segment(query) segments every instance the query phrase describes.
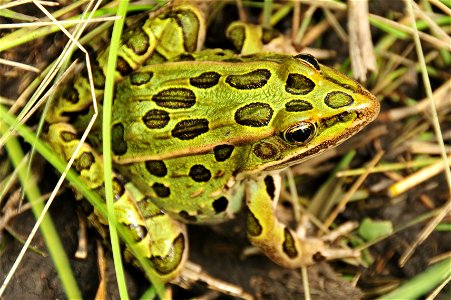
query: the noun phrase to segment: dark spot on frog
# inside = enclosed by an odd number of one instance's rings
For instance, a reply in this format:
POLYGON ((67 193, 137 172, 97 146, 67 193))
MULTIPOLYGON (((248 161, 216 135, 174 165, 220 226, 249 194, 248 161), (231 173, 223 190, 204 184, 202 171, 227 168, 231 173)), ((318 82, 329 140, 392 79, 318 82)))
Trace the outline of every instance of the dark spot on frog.
POLYGON ((262 87, 266 85, 271 76, 271 72, 266 69, 259 69, 252 71, 245 74, 237 75, 231 75, 227 76, 226 81, 231 87, 238 89, 245 89, 243 90, 252 89, 257 89, 262 87))
POLYGON ((292 259, 298 256, 298 254, 295 243, 294 239, 290 231, 286 228, 284 230, 284 238, 285 238, 282 246, 283 248, 284 253, 290 258, 292 258, 292 259))
POLYGON ((152 99, 158 106, 166 108, 175 109, 184 109, 192 107, 196 102, 196 97, 193 91, 189 89, 183 88, 168 88, 157 93, 157 94, 153 95, 152 99))
POLYGON ((163 184, 159 183, 154 183, 152 186, 153 189, 157 196, 161 198, 166 198, 170 196, 170 189, 163 184))
POLYGON ((276 187, 275 188, 274 178, 271 176, 269 175, 264 178, 264 182, 266 187, 266 192, 270 197, 272 201, 275 197, 275 193, 276 187))
POLYGON ((113 194, 114 198, 115 201, 119 200, 125 192, 125 188, 123 184, 120 182, 118 178, 114 177, 112 181, 113 194))
POLYGON ((125 45, 131 49, 136 54, 140 56, 146 53, 149 49, 149 38, 145 31, 141 27, 137 27, 133 30, 131 30, 127 32, 123 35, 123 40, 125 45))
POLYGON ((74 140, 77 139, 77 134, 72 132, 66 131, 61 131, 60 134, 60 138, 66 143, 74 140))
POLYGON ((136 72, 130 75, 130 83, 133 85, 137 86, 145 84, 149 82, 153 76, 153 72, 136 72))
POLYGON ((80 172, 83 170, 88 170, 95 161, 95 159, 94 155, 90 152, 84 152, 80 154, 80 156, 76 159, 74 160, 73 167, 74 165, 76 171, 79 172, 80 172))
POLYGON ((239 124, 244 126, 255 127, 262 127, 268 125, 272 117, 274 111, 269 104, 265 103, 258 102, 254 102, 246 105, 238 109, 235 113, 235 121, 239 124))
POLYGON ((313 109, 313 105, 307 101, 303 100, 291 100, 285 104, 285 107, 286 111, 291 112, 297 112, 308 111, 312 109, 313 109))
POLYGON ((289 74, 287 79, 285 89, 288 93, 298 95, 304 95, 309 93, 314 89, 315 85, 315 83, 304 75, 294 73, 290 73, 292 74, 289 74))
POLYGON ((181 121, 175 125, 172 131, 172 136, 180 139, 181 140, 190 140, 195 138, 209 131, 209 123, 207 119, 188 119, 181 121))
POLYGON ((277 148, 273 145, 269 143, 263 142, 256 144, 253 151, 256 156, 263 160, 266 160, 273 159, 280 154, 277 148))
POLYGON ((189 215, 188 212, 184 211, 180 211, 179 214, 179 215, 182 219, 187 221, 190 222, 196 222, 197 220, 198 219, 194 216, 189 215))
POLYGON ((125 59, 120 56, 118 56, 117 61, 116 69, 122 76, 126 76, 132 72, 133 70, 129 64, 125 59))
POLYGON ((262 227, 259 222, 258 220, 250 210, 248 208, 247 215, 246 223, 247 229, 247 233, 251 236, 257 236, 261 234, 262 232, 262 227))
POLYGON ((205 72, 196 77, 192 78, 189 79, 191 85, 197 88, 200 88, 205 89, 213 87, 218 84, 219 80, 221 76, 219 73, 215 72, 205 72))
POLYGON ((79 99, 79 94, 77 89, 71 85, 69 85, 63 90, 62 94, 63 98, 70 102, 70 103, 74 104, 78 103, 79 99))
POLYGON ((124 139, 124 126, 120 123, 113 125, 111 133, 112 141, 112 150, 115 155, 123 155, 127 152, 128 148, 128 146, 125 140, 124 139))
POLYGON ((137 224, 131 224, 127 227, 129 227, 132 234, 132 238, 137 242, 138 242, 142 240, 146 237, 147 233, 147 228, 144 226, 137 224))
POLYGON ((213 150, 216 161, 221 162, 227 160, 231 155, 234 149, 234 147, 233 145, 223 144, 225 145, 221 145, 215 146, 213 150))
POLYGON ((152 256, 149 258, 155 270, 160 274, 168 274, 180 266, 180 263, 183 257, 183 254, 185 250, 185 238, 181 232, 174 240, 170 249, 167 256, 164 257, 160 256, 152 256))
POLYGON ((326 105, 332 108, 336 109, 352 105, 354 103, 354 99, 349 95, 343 92, 337 91, 332 92, 328 93, 324 101, 326 105))
POLYGON ((193 165, 190 170, 189 173, 189 175, 194 181, 199 182, 206 182, 210 180, 211 176, 211 172, 206 168, 202 165, 193 165))
POLYGON ((150 129, 159 129, 163 128, 168 124, 170 120, 169 113, 163 110, 153 109, 151 109, 144 115, 142 119, 145 125, 150 129))
POLYGON ((178 61, 193 61, 196 59, 190 54, 186 54, 186 53, 181 55, 175 60, 178 61))
POLYGON ((220 213, 225 211, 227 208, 229 202, 228 201, 226 197, 222 196, 214 201, 213 202, 212 204, 214 209, 216 213, 220 213))
POLYGON ((146 161, 145 164, 146 168, 149 172, 151 174, 158 177, 163 177, 167 175, 167 168, 164 162, 160 160, 149 160, 151 161, 146 161))

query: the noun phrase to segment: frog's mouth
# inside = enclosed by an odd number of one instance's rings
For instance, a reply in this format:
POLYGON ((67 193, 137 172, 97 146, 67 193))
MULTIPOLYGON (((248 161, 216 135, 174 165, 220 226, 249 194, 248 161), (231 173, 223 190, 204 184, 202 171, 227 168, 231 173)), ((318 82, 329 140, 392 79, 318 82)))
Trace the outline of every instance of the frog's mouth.
POLYGON ((281 163, 280 161, 276 164, 267 166, 264 170, 265 171, 279 170, 299 163, 315 156, 328 149, 334 148, 348 139, 363 129, 367 125, 373 121, 377 116, 379 112, 380 106, 377 100, 376 100, 368 105, 339 113, 330 117, 318 119, 316 124, 318 129, 317 135, 318 137, 329 128, 341 122, 348 122, 352 118, 352 125, 345 129, 339 134, 330 137, 310 146, 306 147, 305 151, 286 158, 281 163))

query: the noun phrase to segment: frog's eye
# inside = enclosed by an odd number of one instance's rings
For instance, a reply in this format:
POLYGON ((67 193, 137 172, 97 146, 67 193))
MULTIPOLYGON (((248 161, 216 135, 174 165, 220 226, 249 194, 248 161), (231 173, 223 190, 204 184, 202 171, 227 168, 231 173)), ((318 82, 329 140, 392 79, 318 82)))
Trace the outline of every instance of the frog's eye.
POLYGON ((288 142, 301 145, 305 144, 309 142, 315 137, 317 130, 315 124, 307 122, 302 122, 292 126, 285 130, 283 135, 285 140, 288 142))
POLYGON ((295 56, 294 57, 294 58, 302 60, 307 63, 309 64, 316 69, 316 70, 321 71, 319 64, 315 57, 309 54, 299 54, 295 56))

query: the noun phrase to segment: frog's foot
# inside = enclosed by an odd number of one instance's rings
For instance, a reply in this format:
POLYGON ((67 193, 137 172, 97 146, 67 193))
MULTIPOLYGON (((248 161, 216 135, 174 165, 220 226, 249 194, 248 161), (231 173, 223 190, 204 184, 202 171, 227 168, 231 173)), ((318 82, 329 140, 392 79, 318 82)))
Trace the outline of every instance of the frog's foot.
POLYGON ((205 284, 212 290, 235 297, 243 299, 253 299, 253 296, 245 292, 242 288, 238 286, 221 280, 213 277, 203 271, 201 267, 198 265, 189 261, 187 261, 181 274, 178 278, 170 282, 186 289, 190 288, 193 284, 197 282, 201 282, 205 284))
POLYGON ((301 229, 296 232, 287 227, 278 221, 275 214, 275 205, 278 199, 280 190, 280 176, 267 175, 268 176, 248 181, 246 187, 246 193, 248 213, 247 218, 247 229, 248 237, 252 244, 258 247, 271 259, 278 264, 288 268, 297 268, 310 265, 321 259, 326 259, 326 260, 359 256, 358 252, 353 250, 332 248, 329 244, 344 232, 348 232, 353 229, 352 225, 346 225, 321 238, 307 237, 305 231, 301 229))

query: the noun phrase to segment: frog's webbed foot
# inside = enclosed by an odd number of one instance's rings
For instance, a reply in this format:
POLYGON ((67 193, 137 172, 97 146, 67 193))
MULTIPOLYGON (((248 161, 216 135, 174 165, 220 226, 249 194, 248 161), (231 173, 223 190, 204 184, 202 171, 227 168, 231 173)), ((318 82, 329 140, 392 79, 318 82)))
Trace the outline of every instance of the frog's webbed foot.
POLYGON ((171 282, 172 283, 177 285, 186 289, 190 288, 193 284, 197 282, 201 282, 207 285, 211 290, 224 294, 243 299, 253 299, 253 296, 247 293, 240 287, 231 283, 223 281, 212 276, 204 272, 200 266, 187 260, 180 276, 171 282))
POLYGON ((258 247, 271 259, 278 264, 288 268, 297 268, 314 264, 318 260, 324 259, 328 260, 333 259, 353 257, 359 256, 359 252, 348 249, 332 248, 329 244, 338 237, 352 230, 355 226, 346 224, 334 231, 320 238, 312 237, 308 238, 303 226, 296 232, 279 222, 275 214, 275 205, 278 199, 280 190, 280 176, 270 175, 255 180, 250 180, 246 185, 247 223, 247 229, 248 237, 252 244, 258 247))

